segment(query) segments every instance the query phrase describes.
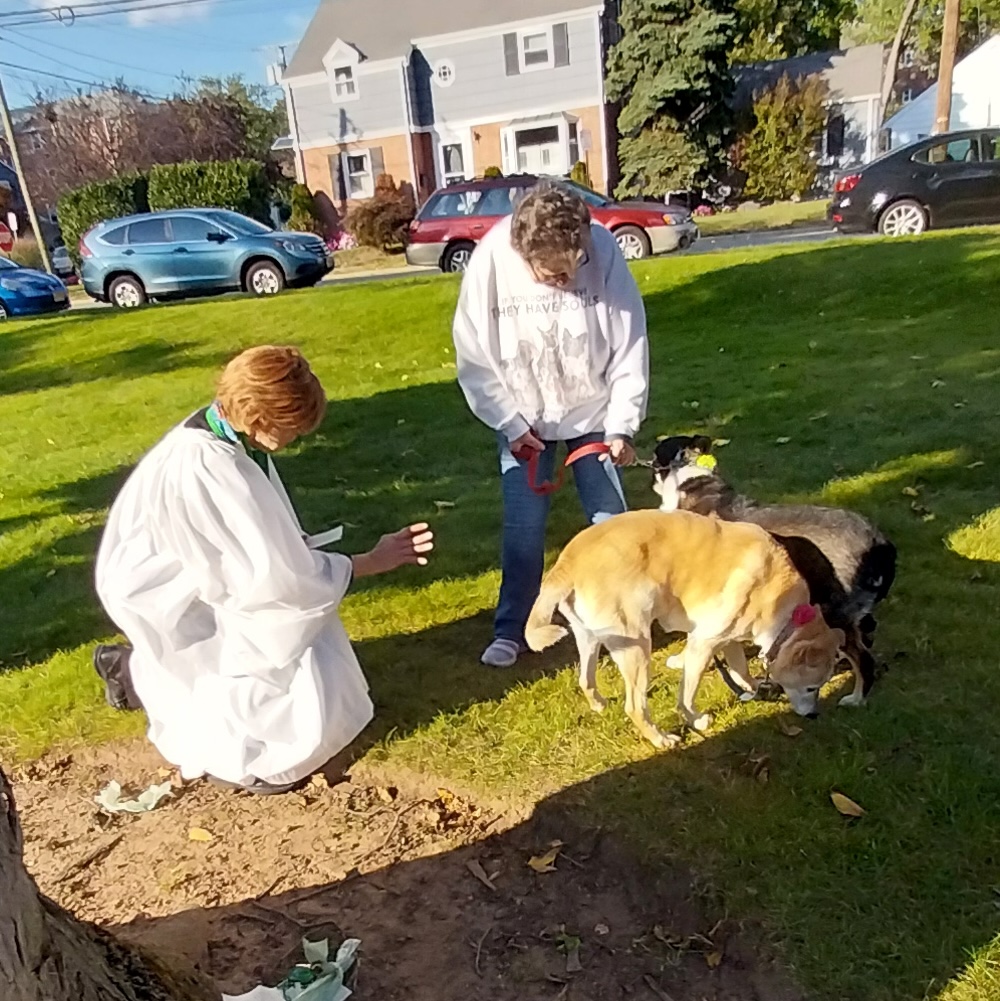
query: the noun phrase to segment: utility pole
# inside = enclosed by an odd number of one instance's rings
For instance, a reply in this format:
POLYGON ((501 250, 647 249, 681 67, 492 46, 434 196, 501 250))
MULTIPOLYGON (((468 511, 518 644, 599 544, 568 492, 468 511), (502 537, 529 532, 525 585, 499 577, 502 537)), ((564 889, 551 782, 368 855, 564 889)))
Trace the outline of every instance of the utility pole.
MULTIPOLYGON (((301 183, 305 183, 306 176, 304 154, 300 142, 297 111, 292 86, 286 86, 282 83, 286 98, 296 163, 297 177, 301 183)), ((280 52, 282 77, 287 68, 286 50, 288 45, 279 45, 278 48, 280 52)))
POLYGON ((16 139, 2 79, 0 77, 0 114, 11 155, 12 162, 19 184, 31 225, 45 270, 52 275, 53 270, 50 258, 37 217, 21 162, 16 139))
POLYGON ((953 74, 957 50, 961 11, 960 6, 961 0, 946 0, 945 5, 941 50, 937 88, 937 99, 934 132, 939 134, 950 130, 953 80, 953 74))

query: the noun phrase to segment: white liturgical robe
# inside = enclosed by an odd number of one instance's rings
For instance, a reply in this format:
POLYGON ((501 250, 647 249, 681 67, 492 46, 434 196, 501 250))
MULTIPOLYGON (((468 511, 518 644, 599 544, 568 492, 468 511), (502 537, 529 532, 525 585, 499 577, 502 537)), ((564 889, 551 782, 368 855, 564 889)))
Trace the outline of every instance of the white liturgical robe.
POLYGON ((360 734, 374 715, 368 686, 337 613, 338 607, 352 580, 352 562, 347 556, 311 550, 270 460, 267 475, 241 445, 218 437, 196 416, 168 433, 140 462, 112 506, 97 559, 96 586, 105 609, 132 644, 131 671, 135 689, 149 718, 149 739, 187 780, 206 774, 243 785, 256 779, 278 784, 307 777, 360 734))

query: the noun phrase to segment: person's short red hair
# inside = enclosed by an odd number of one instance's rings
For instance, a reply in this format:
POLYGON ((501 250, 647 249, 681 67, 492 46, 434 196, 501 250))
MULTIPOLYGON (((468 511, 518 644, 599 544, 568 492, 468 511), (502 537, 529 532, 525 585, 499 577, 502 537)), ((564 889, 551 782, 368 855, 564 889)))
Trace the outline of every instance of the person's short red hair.
POLYGON ((323 420, 327 402, 323 387, 298 349, 294 347, 265 345, 251 348, 238 355, 227 365, 218 381, 217 400, 226 418, 236 430, 250 434, 259 431, 267 432, 277 429, 293 432, 297 437, 315 431, 323 420))

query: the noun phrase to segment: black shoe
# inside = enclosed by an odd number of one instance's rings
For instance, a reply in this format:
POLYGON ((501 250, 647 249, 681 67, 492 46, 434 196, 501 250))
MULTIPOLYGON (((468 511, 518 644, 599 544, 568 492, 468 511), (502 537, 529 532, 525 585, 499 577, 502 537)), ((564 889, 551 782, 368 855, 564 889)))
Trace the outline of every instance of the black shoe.
POLYGON ((256 778, 252 783, 246 784, 235 783, 220 779, 207 774, 206 778, 211 784, 224 789, 235 791, 240 791, 259 796, 269 796, 282 795, 296 790, 304 784, 306 780, 278 785, 271 784, 256 778))
POLYGON ((97 645, 93 655, 93 663, 96 671, 105 685, 105 696, 107 704, 114 709, 123 711, 138 710, 142 708, 133 686, 129 668, 131 648, 125 645, 97 645))

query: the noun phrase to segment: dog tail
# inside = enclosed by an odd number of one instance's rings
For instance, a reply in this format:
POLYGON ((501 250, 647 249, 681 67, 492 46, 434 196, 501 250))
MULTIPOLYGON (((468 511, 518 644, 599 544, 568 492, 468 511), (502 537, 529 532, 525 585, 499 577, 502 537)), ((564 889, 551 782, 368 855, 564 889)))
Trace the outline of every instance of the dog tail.
POLYGON ((525 636, 528 645, 534 652, 539 652, 553 645, 566 635, 566 629, 551 622, 557 607, 573 590, 573 583, 568 574, 557 564, 544 580, 538 597, 535 602, 526 625, 525 636))

